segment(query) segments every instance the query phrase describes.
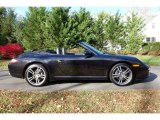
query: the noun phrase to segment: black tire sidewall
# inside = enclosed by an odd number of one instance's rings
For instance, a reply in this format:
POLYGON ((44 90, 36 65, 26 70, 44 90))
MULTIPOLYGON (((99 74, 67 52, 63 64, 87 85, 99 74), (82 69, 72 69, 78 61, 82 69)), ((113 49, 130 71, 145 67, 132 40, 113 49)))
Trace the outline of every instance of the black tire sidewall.
POLYGON ((47 83, 48 79, 48 73, 44 66, 43 66, 40 64, 33 64, 31 65, 26 69, 25 74, 25 79, 27 82, 28 83, 32 86, 37 87, 43 86, 47 83), (34 85, 32 84, 28 81, 26 75, 27 77, 27 71, 30 67, 34 67, 32 66, 37 67, 41 67, 44 71, 46 75, 46 77, 43 83, 39 85, 34 85))

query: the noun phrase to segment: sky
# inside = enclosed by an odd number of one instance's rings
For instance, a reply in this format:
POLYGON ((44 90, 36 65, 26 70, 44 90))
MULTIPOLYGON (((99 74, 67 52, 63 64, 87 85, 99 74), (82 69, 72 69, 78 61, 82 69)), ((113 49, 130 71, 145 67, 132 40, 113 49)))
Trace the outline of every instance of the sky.
MULTIPOLYGON (((91 12, 91 14, 96 14, 102 12, 100 11, 104 11, 108 13, 115 14, 118 10, 120 14, 121 12, 121 15, 125 15, 131 8, 132 7, 85 7, 86 9, 87 10, 91 12)), ((25 16, 27 11, 28 11, 28 7, 15 7, 15 9, 14 7, 15 11, 18 15, 25 16)), ((160 7, 151 7, 150 6, 149 11, 151 14, 153 13, 157 13, 156 12, 160 11, 160 7)), ((72 6, 71 11, 77 11, 81 8, 79 7, 73 7, 72 6)))

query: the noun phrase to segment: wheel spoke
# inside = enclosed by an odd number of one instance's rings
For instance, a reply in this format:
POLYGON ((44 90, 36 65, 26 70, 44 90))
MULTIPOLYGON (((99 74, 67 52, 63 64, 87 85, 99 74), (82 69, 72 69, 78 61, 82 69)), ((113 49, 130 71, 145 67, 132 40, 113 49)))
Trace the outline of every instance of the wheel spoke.
POLYGON ((40 83, 39 82, 39 79, 37 77, 36 79, 36 84, 40 83))
POLYGON ((130 70, 128 67, 123 73, 126 75, 127 74, 131 71, 130 70))
POLYGON ((112 74, 113 78, 115 78, 119 77, 119 74, 112 74))
POLYGON ((45 77, 45 75, 41 75, 40 78, 44 79, 45 77))
POLYGON ((40 73, 41 69, 40 67, 37 67, 36 73, 40 73))
POLYGON ((120 77, 119 76, 118 83, 120 84, 124 83, 123 82, 122 78, 120 77))
POLYGON ((31 69, 29 69, 28 72, 32 74, 34 74, 34 71, 31 69))
POLYGON ((124 79, 127 80, 128 80, 129 77, 125 76, 124 75, 124 79))
POLYGON ((117 69, 119 73, 123 71, 122 70, 121 66, 118 66, 117 69))
POLYGON ((33 76, 27 79, 29 80, 30 81, 31 81, 35 78, 33 76))

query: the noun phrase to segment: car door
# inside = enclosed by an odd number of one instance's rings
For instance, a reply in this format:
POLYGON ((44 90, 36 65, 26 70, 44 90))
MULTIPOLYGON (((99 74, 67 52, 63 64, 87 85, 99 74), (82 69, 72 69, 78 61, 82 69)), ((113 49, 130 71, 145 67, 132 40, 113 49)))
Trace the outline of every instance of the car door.
POLYGON ((65 55, 57 57, 58 66, 57 70, 58 68, 60 72, 61 70, 61 73, 57 76, 86 76, 87 74, 87 63, 84 58, 85 58, 84 55, 65 55))
POLYGON ((106 73, 105 74, 106 69, 105 71, 106 67, 105 65, 106 61, 107 60, 103 60, 103 58, 99 57, 101 56, 95 55, 94 56, 87 58, 86 58, 87 72, 88 76, 90 76, 97 77, 95 76, 100 77, 104 77, 106 73))
POLYGON ((94 76, 96 77, 100 76, 104 76, 105 72, 104 74, 104 68, 105 68, 103 60, 101 60, 98 56, 94 56, 90 57, 89 58, 84 55, 65 55, 62 57, 57 57, 58 67, 59 71, 60 71, 62 72, 58 75, 61 76, 70 76, 77 77, 75 76, 84 77, 90 77, 94 76))

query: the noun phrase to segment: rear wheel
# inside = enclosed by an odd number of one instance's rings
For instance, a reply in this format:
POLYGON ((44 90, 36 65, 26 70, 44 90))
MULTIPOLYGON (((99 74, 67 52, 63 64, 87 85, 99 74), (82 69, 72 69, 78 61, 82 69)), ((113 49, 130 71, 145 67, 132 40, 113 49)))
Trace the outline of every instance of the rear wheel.
POLYGON ((25 78, 28 83, 33 86, 37 87, 45 85, 47 83, 48 75, 47 71, 46 70, 42 65, 38 64, 33 64, 31 65, 26 69, 25 74, 25 78))
POLYGON ((112 68, 109 75, 110 80, 115 84, 119 86, 125 86, 131 84, 133 80, 134 76, 133 71, 129 65, 124 63, 120 63, 118 64, 117 64, 114 66, 112 68))

